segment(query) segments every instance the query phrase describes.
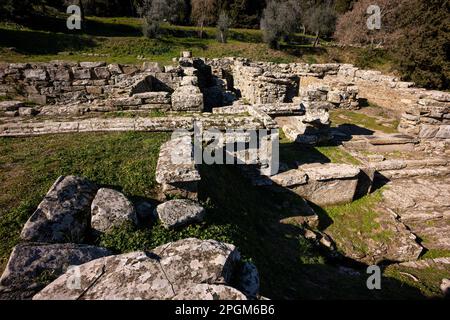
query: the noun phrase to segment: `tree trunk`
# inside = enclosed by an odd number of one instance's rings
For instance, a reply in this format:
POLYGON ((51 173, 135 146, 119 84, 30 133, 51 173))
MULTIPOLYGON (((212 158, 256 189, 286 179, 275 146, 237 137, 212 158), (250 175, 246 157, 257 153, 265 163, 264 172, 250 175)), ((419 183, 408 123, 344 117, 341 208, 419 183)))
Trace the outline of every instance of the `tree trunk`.
POLYGON ((81 16, 80 15, 81 21, 81 30, 84 30, 85 26, 85 21, 84 23, 85 18, 84 9, 82 0, 79 0, 78 2, 79 4, 81 16))
POLYGON ((203 19, 200 24, 199 38, 200 37, 202 40, 203 36, 203 32, 204 24, 203 19))
POLYGON ((318 46, 319 42, 319 31, 316 31, 316 36, 313 46, 316 47, 318 46))

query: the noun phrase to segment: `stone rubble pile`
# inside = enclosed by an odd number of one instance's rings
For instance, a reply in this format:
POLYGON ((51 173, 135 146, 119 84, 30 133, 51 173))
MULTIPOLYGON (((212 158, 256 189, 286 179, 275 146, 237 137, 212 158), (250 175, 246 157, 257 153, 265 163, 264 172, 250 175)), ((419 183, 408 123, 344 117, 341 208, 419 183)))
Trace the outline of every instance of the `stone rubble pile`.
POLYGON ((202 221, 206 210, 196 202, 189 200, 174 200, 161 204, 154 209, 147 205, 143 208, 136 207, 121 193, 111 189, 99 188, 84 178, 68 176, 58 178, 36 210, 24 226, 20 237, 26 242, 17 245, 13 250, 5 270, 0 279, 0 298, 5 299, 186 299, 257 299, 259 294, 259 278, 255 265, 240 262, 240 255, 236 248, 232 245, 211 240, 185 239, 163 245, 147 252, 138 252, 116 255, 106 249, 84 244, 90 236, 90 232, 107 232, 126 223, 147 225, 147 222, 137 221, 143 218, 154 220, 159 219, 166 228, 182 227, 188 224, 202 221), (150 211, 144 214, 141 209, 150 211), (79 277, 74 282, 74 276, 79 277))

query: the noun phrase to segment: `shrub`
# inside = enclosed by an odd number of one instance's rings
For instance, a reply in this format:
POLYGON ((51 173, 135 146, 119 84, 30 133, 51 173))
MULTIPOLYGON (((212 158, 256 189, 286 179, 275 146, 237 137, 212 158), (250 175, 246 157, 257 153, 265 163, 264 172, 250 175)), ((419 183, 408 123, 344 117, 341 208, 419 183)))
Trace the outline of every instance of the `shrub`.
POLYGON ((229 28, 231 24, 231 22, 228 16, 225 12, 222 12, 219 16, 219 18, 217 24, 217 36, 218 40, 222 43, 226 43, 228 38, 229 28))

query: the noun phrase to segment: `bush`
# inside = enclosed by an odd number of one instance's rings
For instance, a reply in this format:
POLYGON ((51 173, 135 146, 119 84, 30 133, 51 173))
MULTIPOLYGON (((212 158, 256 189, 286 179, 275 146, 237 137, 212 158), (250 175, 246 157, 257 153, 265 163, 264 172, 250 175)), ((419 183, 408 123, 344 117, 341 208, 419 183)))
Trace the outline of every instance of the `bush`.
POLYGON ((450 35, 448 31, 450 27, 450 21, 447 16, 450 9, 450 2, 439 0, 379 0, 377 4, 381 7, 381 30, 369 30, 366 25, 367 17, 366 10, 373 1, 369 0, 359 0, 354 6, 352 11, 346 13, 338 19, 335 37, 341 44, 350 45, 372 45, 382 46, 394 56, 396 64, 404 80, 415 82, 419 86, 438 89, 448 89, 450 80, 450 35))
POLYGON ((269 0, 266 7, 263 12, 263 16, 261 20, 261 28, 263 32, 264 41, 268 44, 270 48, 279 49, 279 42, 293 32, 294 32, 297 24, 295 11, 291 7, 291 2, 273 0, 269 0))
POLYGON ((219 16, 219 18, 217 24, 217 39, 222 43, 226 43, 228 38, 229 28, 231 24, 231 22, 228 16, 225 12, 222 12, 219 16))

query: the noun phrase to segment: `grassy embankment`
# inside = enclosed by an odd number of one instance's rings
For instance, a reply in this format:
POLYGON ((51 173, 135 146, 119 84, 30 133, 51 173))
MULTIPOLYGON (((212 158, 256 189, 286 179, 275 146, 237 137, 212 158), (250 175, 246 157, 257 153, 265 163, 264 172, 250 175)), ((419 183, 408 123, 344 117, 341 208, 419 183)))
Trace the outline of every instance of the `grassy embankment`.
POLYGON ((333 62, 354 63, 362 67, 371 67, 387 72, 392 71, 392 64, 389 57, 383 51, 352 48, 345 49, 329 46, 327 42, 322 42, 322 46, 314 48, 311 43, 313 37, 308 35, 295 35, 294 44, 281 44, 281 50, 270 50, 262 40, 261 30, 245 29, 231 29, 228 43, 223 44, 216 41, 216 29, 212 27, 205 28, 204 38, 198 38, 198 28, 189 26, 163 25, 163 36, 157 39, 148 39, 141 34, 141 19, 124 17, 110 18, 88 17, 86 29, 82 33, 66 30, 65 15, 59 14, 53 17, 45 16, 29 22, 14 23, 0 22, 0 62, 18 62, 47 61, 58 59, 78 61, 95 60, 122 63, 142 63, 142 58, 170 65, 173 57, 178 57, 181 50, 191 50, 195 56, 208 58, 232 56, 239 56, 256 60, 282 63, 297 62, 318 63, 333 62))

